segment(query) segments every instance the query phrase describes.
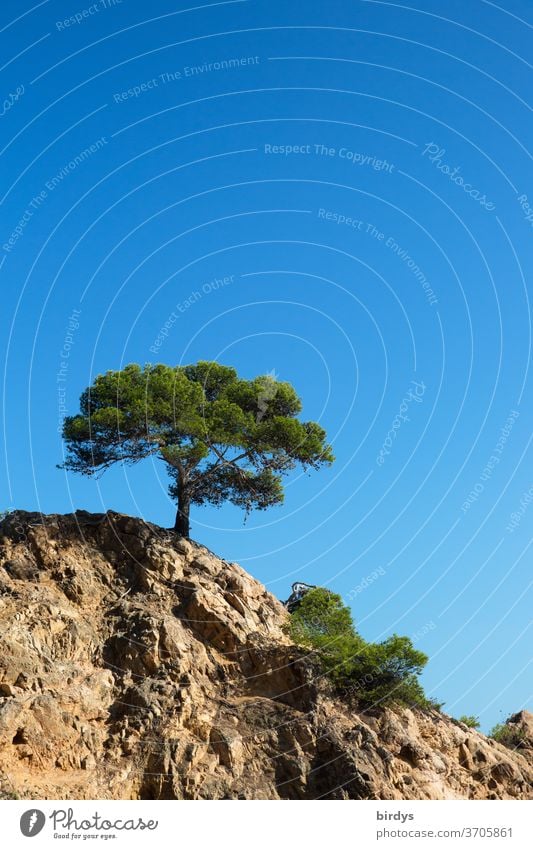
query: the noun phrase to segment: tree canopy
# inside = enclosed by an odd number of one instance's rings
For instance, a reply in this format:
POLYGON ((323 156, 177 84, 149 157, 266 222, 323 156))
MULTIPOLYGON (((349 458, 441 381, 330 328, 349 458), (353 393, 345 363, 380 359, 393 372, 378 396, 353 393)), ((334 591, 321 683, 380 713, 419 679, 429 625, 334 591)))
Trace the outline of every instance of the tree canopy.
POLYGON ((149 456, 156 456, 165 462, 172 479, 169 491, 178 504, 175 529, 184 536, 189 536, 190 504, 210 503, 218 506, 228 501, 246 510, 264 509, 283 501, 282 476, 299 465, 316 469, 334 459, 323 428, 317 422, 300 422, 301 401, 290 383, 278 381, 269 374, 249 380, 240 378, 235 369, 215 362, 201 361, 193 365, 179 366, 130 364, 120 371, 109 371, 97 377, 80 397, 80 414, 65 418, 63 431, 67 452, 64 468, 87 475, 99 474, 116 463, 133 464, 149 456))

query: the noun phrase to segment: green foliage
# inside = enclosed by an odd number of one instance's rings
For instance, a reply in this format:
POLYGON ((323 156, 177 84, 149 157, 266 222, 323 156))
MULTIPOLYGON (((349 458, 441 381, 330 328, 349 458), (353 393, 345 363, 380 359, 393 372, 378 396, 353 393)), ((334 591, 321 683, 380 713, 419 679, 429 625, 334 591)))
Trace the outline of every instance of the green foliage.
POLYGON ((415 649, 410 639, 395 634, 380 643, 366 643, 359 657, 355 659, 348 687, 362 704, 367 706, 392 702, 407 706, 430 707, 438 707, 437 703, 427 699, 418 678, 428 659, 424 653, 415 649))
POLYGON ((336 684, 341 685, 349 676, 352 668, 354 655, 360 650, 359 637, 355 632, 350 610, 342 601, 340 596, 322 588, 316 588, 306 593, 298 606, 291 615, 289 626, 289 634, 295 643, 317 651, 322 668, 336 684))
POLYGON ((509 748, 519 748, 525 740, 525 735, 523 730, 507 724, 497 724, 492 729, 488 735, 497 742, 509 748))
POLYGON ((468 726, 468 727, 476 729, 480 727, 480 723, 478 717, 471 715, 463 715, 459 717, 458 721, 468 726))
POLYGON ((319 587, 308 591, 303 597, 298 606, 292 614, 290 628, 293 639, 300 644, 307 646, 326 645, 328 640, 352 638, 354 634, 354 627, 350 610, 342 601, 341 596, 319 587))
POLYGON ((291 615, 288 630, 289 634, 295 643, 314 650, 322 669, 345 696, 353 696, 361 706, 368 707, 378 704, 396 704, 424 707, 441 707, 437 703, 427 698, 419 682, 418 677, 427 661, 427 656, 414 648, 409 638, 395 635, 380 643, 366 642, 355 629, 349 608, 343 603, 340 596, 322 588, 309 590, 291 615))
POLYGON ((312 468, 332 463, 334 459, 324 431, 316 422, 300 422, 301 402, 292 386, 269 375, 247 380, 239 378, 235 369, 211 361, 182 367, 130 364, 120 371, 110 371, 97 377, 80 397, 80 414, 65 418, 63 432, 67 447, 67 456, 63 467, 87 475, 99 474, 117 462, 131 464, 152 455, 165 461, 173 482, 169 488, 188 529, 189 504, 210 503, 216 505, 229 501, 246 510, 267 508, 283 500, 282 475, 299 465, 312 468))

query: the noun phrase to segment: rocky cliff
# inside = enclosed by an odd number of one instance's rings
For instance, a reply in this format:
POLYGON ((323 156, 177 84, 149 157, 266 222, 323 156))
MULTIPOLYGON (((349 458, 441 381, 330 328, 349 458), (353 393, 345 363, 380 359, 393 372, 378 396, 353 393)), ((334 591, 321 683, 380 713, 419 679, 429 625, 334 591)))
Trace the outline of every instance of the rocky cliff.
POLYGON ((440 799, 533 798, 533 716, 521 712, 512 721, 525 733, 519 749, 512 751, 440 713, 380 710, 359 714, 333 696, 305 653, 290 644, 282 629, 287 614, 281 604, 238 565, 221 560, 205 548, 145 522, 115 513, 44 516, 16 511, 0 523, 0 797, 132 799, 440 799))

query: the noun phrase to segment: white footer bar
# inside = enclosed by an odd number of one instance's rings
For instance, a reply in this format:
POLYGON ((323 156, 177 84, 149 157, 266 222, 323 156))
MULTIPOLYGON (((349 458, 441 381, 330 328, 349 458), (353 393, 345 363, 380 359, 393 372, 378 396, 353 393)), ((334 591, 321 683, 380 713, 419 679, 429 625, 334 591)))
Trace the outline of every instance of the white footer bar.
POLYGON ((369 847, 404 847, 426 849, 442 847, 514 847, 520 849, 533 846, 533 801, 386 801, 242 801, 31 801, 7 800, 0 803, 2 827, 1 844, 6 847, 40 847, 83 845, 121 847, 194 847, 200 849, 285 849, 289 847, 312 849, 365 849, 369 847))

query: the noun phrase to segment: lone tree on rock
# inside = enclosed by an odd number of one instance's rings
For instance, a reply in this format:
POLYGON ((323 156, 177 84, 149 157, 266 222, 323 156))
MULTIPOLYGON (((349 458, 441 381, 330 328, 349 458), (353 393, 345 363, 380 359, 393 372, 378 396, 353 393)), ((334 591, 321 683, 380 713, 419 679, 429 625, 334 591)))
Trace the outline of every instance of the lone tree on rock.
POLYGON ((239 378, 235 369, 212 362, 201 361, 194 365, 171 367, 163 364, 140 366, 132 363, 121 370, 99 375, 80 397, 80 414, 65 419, 62 433, 67 445, 67 457, 62 467, 87 475, 99 474, 115 463, 132 464, 151 455, 165 461, 172 479, 169 491, 177 503, 175 531, 188 538, 191 504, 210 503, 217 506, 227 501, 247 510, 264 509, 283 501, 282 475, 299 465, 313 468, 332 463, 334 459, 323 428, 314 422, 301 422, 297 417, 301 410, 301 402, 291 384, 277 381, 269 375, 247 380, 239 378))

